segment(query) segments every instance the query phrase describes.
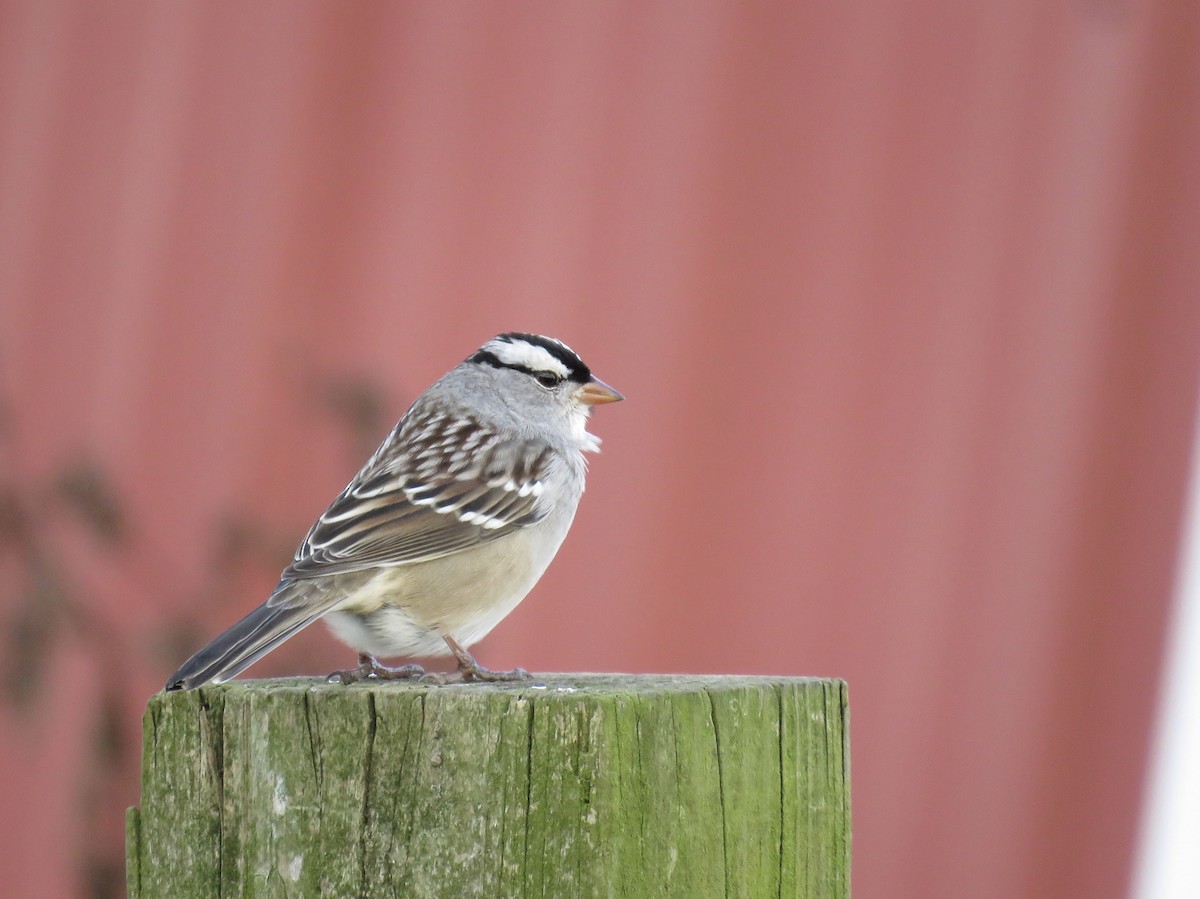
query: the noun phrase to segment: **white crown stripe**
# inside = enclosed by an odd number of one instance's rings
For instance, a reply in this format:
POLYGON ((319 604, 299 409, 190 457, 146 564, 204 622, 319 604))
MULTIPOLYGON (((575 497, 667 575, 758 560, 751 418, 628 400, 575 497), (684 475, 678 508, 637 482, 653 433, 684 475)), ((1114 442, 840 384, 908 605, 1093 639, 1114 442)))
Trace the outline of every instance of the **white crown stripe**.
POLYGON ((492 354, 504 365, 521 367, 534 371, 550 371, 564 378, 571 376, 571 370, 548 350, 543 347, 523 341, 512 342, 493 339, 486 344, 483 349, 492 354))

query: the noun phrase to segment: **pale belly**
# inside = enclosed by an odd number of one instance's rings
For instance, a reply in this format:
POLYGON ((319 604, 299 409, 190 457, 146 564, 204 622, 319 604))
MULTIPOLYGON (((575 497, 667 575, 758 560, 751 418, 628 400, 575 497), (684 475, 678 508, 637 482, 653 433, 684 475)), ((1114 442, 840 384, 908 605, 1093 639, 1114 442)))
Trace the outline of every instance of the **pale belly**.
POLYGON ((470 558, 449 556, 413 565, 381 569, 324 617, 334 635, 358 651, 380 656, 434 656, 450 654, 442 635, 448 634, 465 647, 484 637, 523 600, 550 564, 569 528, 573 514, 562 521, 543 521, 541 534, 532 528, 470 550, 470 558))

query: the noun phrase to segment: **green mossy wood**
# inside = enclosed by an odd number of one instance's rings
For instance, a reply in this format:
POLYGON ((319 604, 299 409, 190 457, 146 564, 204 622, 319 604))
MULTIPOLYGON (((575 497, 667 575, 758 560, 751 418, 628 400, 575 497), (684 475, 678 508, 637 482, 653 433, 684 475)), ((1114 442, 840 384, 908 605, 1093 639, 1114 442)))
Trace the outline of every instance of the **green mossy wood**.
POLYGON ((152 697, 144 719, 142 806, 127 813, 128 881, 130 899, 238 897, 687 897, 844 897, 849 896, 850 816, 846 686, 835 679, 550 674, 521 684, 429 686, 401 683, 345 687, 308 679, 239 682, 152 697))

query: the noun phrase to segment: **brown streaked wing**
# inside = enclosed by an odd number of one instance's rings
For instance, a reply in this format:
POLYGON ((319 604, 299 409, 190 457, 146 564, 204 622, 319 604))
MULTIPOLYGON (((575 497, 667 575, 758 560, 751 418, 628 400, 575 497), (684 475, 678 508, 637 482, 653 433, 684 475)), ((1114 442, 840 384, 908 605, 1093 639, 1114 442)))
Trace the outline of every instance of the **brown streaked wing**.
POLYGON ((542 519, 552 508, 541 496, 553 453, 545 443, 505 436, 479 422, 439 413, 414 411, 399 428, 395 445, 381 449, 313 526, 283 577, 310 578, 373 567, 410 564, 451 554, 492 540, 542 519))

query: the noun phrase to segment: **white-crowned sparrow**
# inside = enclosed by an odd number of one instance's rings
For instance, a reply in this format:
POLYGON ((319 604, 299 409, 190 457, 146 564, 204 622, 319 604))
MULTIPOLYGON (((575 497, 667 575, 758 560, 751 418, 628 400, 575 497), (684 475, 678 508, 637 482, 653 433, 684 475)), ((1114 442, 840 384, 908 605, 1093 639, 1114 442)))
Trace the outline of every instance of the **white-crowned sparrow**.
POLYGON ((359 652, 359 667, 330 675, 343 681, 420 675, 417 665, 394 669, 381 666, 375 656, 454 655, 459 665, 454 679, 497 680, 525 677, 525 671, 493 672, 477 664, 466 648, 489 633, 528 593, 546 569, 568 532, 584 489, 586 464, 583 452, 598 450, 599 440, 585 430, 591 406, 620 400, 623 396, 593 376, 577 354, 557 339, 522 333, 504 333, 491 340, 421 395, 350 483, 313 525, 268 600, 189 659, 166 683, 167 691, 229 680, 296 632, 323 616, 336 635, 359 652))

